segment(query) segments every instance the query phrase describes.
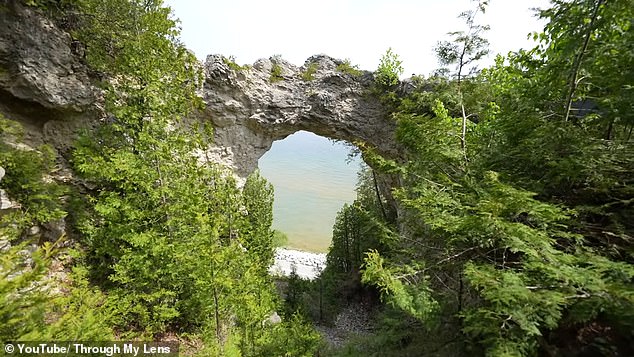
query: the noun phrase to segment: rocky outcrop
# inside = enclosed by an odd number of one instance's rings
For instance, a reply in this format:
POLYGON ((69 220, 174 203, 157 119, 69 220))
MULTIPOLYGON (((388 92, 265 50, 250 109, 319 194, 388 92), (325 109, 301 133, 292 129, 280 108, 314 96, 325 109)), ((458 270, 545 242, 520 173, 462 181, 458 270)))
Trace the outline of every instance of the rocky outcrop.
MULTIPOLYGON (((0 83, 0 115, 20 123, 24 130, 24 134, 19 145, 26 150, 36 149, 43 144, 48 144, 62 154, 71 146, 78 129, 92 126, 100 116, 100 91, 92 85, 88 74, 88 69, 82 61, 81 55, 73 51, 77 44, 68 33, 57 27, 54 22, 44 16, 36 9, 25 5, 23 1, 9 0, 0 3, 0 83)), ((68 177, 68 170, 55 170, 68 177)), ((61 154, 60 163, 64 166, 61 154)))
POLYGON ((362 304, 352 303, 345 307, 341 311, 336 317, 332 325, 317 324, 315 328, 323 337, 330 346, 339 347, 344 345, 349 341, 362 336, 370 334, 372 331, 374 323, 371 318, 376 312, 369 307, 362 304))
MULTIPOLYGON (((215 128, 215 145, 207 155, 210 160, 226 164, 233 169, 237 176, 244 178, 256 168, 258 160, 275 142, 301 129, 330 138, 354 143, 359 141, 375 148, 378 153, 391 157, 399 156, 393 137, 396 123, 387 116, 387 111, 371 91, 373 84, 372 72, 347 70, 342 61, 323 55, 312 56, 300 68, 277 57, 259 60, 253 66, 239 68, 220 55, 210 55, 204 65, 205 81, 200 93, 207 106, 197 119, 212 122, 215 128)), ((92 127, 103 115, 99 90, 92 86, 80 53, 74 50, 76 43, 71 36, 33 8, 24 5, 23 1, 9 0, 0 4, 0 115, 19 122, 26 131, 21 144, 26 151, 36 149, 42 144, 49 144, 58 151, 58 166, 50 176, 57 181, 74 181, 64 157, 75 138, 78 129, 92 127)), ((380 176, 385 195, 389 197, 390 177, 380 176)))
MULTIPOLYGON (((376 148, 379 153, 391 156, 396 152, 393 137, 395 123, 386 116, 386 110, 370 91, 373 84, 373 74, 366 71, 346 71, 342 61, 323 55, 312 56, 299 68, 278 57, 259 60, 253 66, 239 68, 220 55, 210 55, 204 65, 205 79, 201 94, 207 106, 200 119, 211 121, 215 127, 215 146, 209 153, 212 160, 224 163, 233 168, 238 176, 245 177, 256 168, 258 159, 270 148, 272 143, 300 130, 306 130, 329 138, 351 142, 361 141, 376 148)), ((33 147, 47 142, 63 152, 72 140, 74 131, 99 117, 99 91, 92 86, 80 55, 73 50, 75 42, 69 34, 55 26, 53 22, 19 1, 7 1, 0 9, 0 87, 0 113, 22 123, 28 134, 24 143, 33 147)))
POLYGON ((302 67, 297 67, 277 57, 259 60, 252 67, 238 68, 220 55, 210 55, 206 59, 203 96, 207 106, 204 119, 211 120, 215 127, 215 142, 217 146, 212 151, 215 158, 232 166, 239 176, 246 176, 256 168, 258 159, 271 147, 272 143, 300 130, 306 130, 325 137, 352 142, 361 141, 375 147, 379 153, 392 156, 396 153, 393 137, 395 123, 387 118, 385 109, 370 90, 373 84, 373 74, 364 70, 354 73, 340 69, 344 66, 342 61, 323 55, 311 56, 302 67), (307 71, 315 72, 308 75, 307 71))
MULTIPOLYGON (((2 213, 2 211, 9 210, 18 209, 22 207, 17 202, 13 202, 9 197, 5 190, 1 189, 0 190, 0 216, 2 213)), ((1 182, 5 174, 5 170, 4 168, 0 166, 0 180, 1 182)))
POLYGON ((81 111, 95 103, 95 94, 86 74, 85 68, 73 53, 71 46, 73 42, 69 34, 59 29, 48 19, 40 15, 34 10, 21 4, 21 1, 7 1, 5 6, 0 7, 0 22, 2 26, 0 33, 0 88, 15 98, 40 105, 45 108, 57 110, 81 111))

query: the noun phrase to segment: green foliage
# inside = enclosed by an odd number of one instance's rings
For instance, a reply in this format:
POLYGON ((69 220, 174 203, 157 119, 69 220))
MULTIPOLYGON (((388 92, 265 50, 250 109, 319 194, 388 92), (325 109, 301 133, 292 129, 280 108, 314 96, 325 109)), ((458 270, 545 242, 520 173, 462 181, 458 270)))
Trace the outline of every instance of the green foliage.
POLYGON ((306 68, 301 74, 302 79, 306 81, 310 81, 314 80, 314 75, 317 71, 319 67, 318 63, 310 63, 306 68))
MULTIPOLYGON (((478 1, 475 10, 465 11, 458 16, 464 20, 467 27, 467 31, 458 31, 450 32, 449 35, 453 37, 452 41, 439 41, 434 50, 439 61, 442 66, 455 65, 455 76, 460 84, 463 78, 473 74, 477 71, 476 62, 481 59, 489 53, 488 47, 489 41, 481 35, 490 29, 489 26, 476 24, 475 20, 478 13, 484 13, 488 5, 488 1, 478 1)), ((449 70, 444 71, 449 73, 449 70)))
MULTIPOLYGON (((103 309, 109 312, 107 320, 120 331, 153 335, 173 330, 201 332, 210 353, 242 355, 254 355, 278 334, 289 334, 285 329, 271 329, 261 324, 276 307, 274 288, 267 272, 273 257, 272 205, 273 189, 257 172, 248 177, 242 191, 224 169, 215 165, 205 155, 213 132, 208 125, 191 124, 181 120, 196 108, 195 90, 202 79, 193 58, 176 40, 177 33, 167 11, 157 2, 143 4, 112 2, 87 3, 92 33, 82 33, 93 46, 102 45, 87 57, 93 67, 120 79, 106 85, 106 104, 113 117, 94 132, 80 139, 73 154, 75 169, 96 188, 87 197, 92 213, 78 219, 91 280, 97 282, 106 295, 103 309), (122 32, 109 32, 104 14, 113 12, 112 21, 122 32), (143 30, 137 33, 139 23, 143 30)), ((273 69, 275 77, 282 75, 279 65, 273 69)), ((292 341, 287 341, 286 348, 296 349, 292 341)))
POLYGON ((249 69, 250 67, 249 65, 245 65, 241 66, 240 65, 236 63, 235 58, 232 56, 228 57, 230 58, 223 57, 223 61, 228 67, 234 71, 239 72, 244 71, 249 69))
POLYGON ((244 199, 244 207, 247 213, 246 217, 247 223, 242 235, 242 240, 246 249, 253 254, 253 259, 259 260, 259 264, 265 269, 273 263, 273 239, 274 233, 271 227, 273 220, 273 186, 269 183, 256 171, 249 176, 246 181, 242 191, 244 199))
POLYGON ((386 230, 380 216, 382 214, 377 206, 376 195, 374 191, 363 193, 371 196, 370 197, 359 195, 356 201, 351 205, 345 204, 341 210, 337 214, 333 228, 333 239, 327 257, 327 265, 329 270, 341 273, 350 273, 353 271, 358 271, 363 263, 364 253, 371 249, 375 249, 382 246, 388 239, 384 235, 386 230), (365 202, 361 201, 365 198, 365 202))
MULTIPOLYGON (((543 46, 497 59, 496 65, 456 87, 451 81, 432 79, 435 92, 420 90, 396 102, 393 117, 398 121, 397 140, 407 149, 404 163, 370 157, 390 172, 401 172, 401 188, 393 192, 402 207, 400 239, 383 251, 367 253, 363 280, 380 288, 383 299, 435 331, 434 319, 457 326, 452 333, 456 340, 466 339, 466 349, 491 356, 569 355, 605 351, 626 356, 630 351, 624 341, 631 339, 633 303, 631 285, 633 271, 631 241, 634 228, 626 218, 632 215, 632 159, 627 114, 616 117, 616 107, 605 106, 603 100, 615 103, 627 97, 620 79, 604 83, 598 74, 628 78, 632 72, 604 62, 600 52, 616 47, 629 55, 631 46, 613 34, 632 17, 624 2, 605 3, 574 1, 554 3, 554 8, 540 13, 550 21, 541 37, 543 46), (566 119, 566 98, 572 91, 576 101, 591 98, 598 108, 583 109, 566 119), (570 82, 576 72, 584 79, 571 91, 570 82), (573 347, 565 342, 570 333, 581 336, 573 347), (601 326, 595 334, 582 334, 593 326, 601 326), (464 107, 475 120, 467 122, 464 107), (593 24, 591 19, 595 10, 599 12, 593 24)), ((454 51, 444 51, 448 64, 469 65, 484 53, 476 49, 485 42, 458 34, 454 51), (474 50, 465 58, 459 58, 460 44, 474 50)), ((457 69, 459 79, 468 72, 457 69)))
POLYGON ((321 339, 320 335, 313 328, 310 324, 305 321, 298 315, 293 315, 288 321, 284 321, 280 324, 274 325, 259 339, 258 344, 262 346, 254 355, 261 356, 287 356, 310 357, 315 355, 319 346, 321 339))
POLYGON ((404 267, 404 269, 396 269, 385 266, 385 262, 378 252, 372 251, 366 254, 364 271, 362 281, 377 286, 381 293, 382 298, 394 306, 423 321, 428 320, 437 308, 438 303, 431 296, 429 287, 424 284, 417 285, 409 283, 407 277, 418 275, 418 271, 416 271, 411 267, 404 267))
POLYGON ((0 184, 8 193, 11 199, 17 200, 21 207, 12 212, 4 212, 0 217, 0 235, 4 241, 0 271, 0 319, 2 327, 0 333, 2 340, 106 340, 112 338, 102 314, 93 310, 97 305, 94 301, 99 297, 97 290, 87 290, 85 282, 79 287, 69 287, 67 296, 51 297, 50 289, 55 283, 46 277, 54 255, 59 257, 61 253, 48 242, 39 248, 36 243, 24 239, 24 230, 32 226, 63 218, 66 214, 64 204, 60 198, 67 193, 65 188, 44 176, 53 169, 53 154, 51 149, 42 146, 39 151, 23 149, 19 146, 22 135, 22 127, 4 117, 0 117, 0 132, 3 136, 3 140, 0 144, 0 165, 8 171, 0 184))
POLYGON ((132 3, 106 2, 87 2, 84 9, 90 17, 90 33, 81 33, 88 45, 88 62, 95 68, 106 73, 116 73, 126 79, 106 85, 106 104, 114 119, 78 142, 73 158, 76 170, 102 189, 89 197, 94 213, 79 223, 87 250, 92 278, 101 283, 108 293, 107 307, 115 313, 111 321, 120 328, 158 333, 179 319, 196 324, 188 290, 195 285, 190 251, 201 240, 206 241, 224 226, 216 226, 212 219, 217 201, 226 197, 209 190, 210 185, 229 185, 214 168, 200 166, 193 153, 204 145, 204 133, 191 134, 177 121, 191 110, 201 75, 195 69, 195 58, 175 42, 174 22, 168 17, 169 12, 156 1, 142 6, 132 3), (112 33, 113 26, 119 27, 120 33, 112 33), (139 33, 138 22, 143 24, 143 32, 139 33))
POLYGON ((46 295, 40 288, 43 282, 45 272, 50 262, 49 257, 44 250, 38 249, 28 255, 24 253, 29 245, 25 242, 11 247, 2 247, 2 255, 0 255, 0 322, 0 340, 9 341, 21 339, 26 334, 39 328, 43 325, 46 306, 46 295), (33 262, 27 262, 27 258, 31 258, 33 262))
POLYGON ((304 302, 304 294, 308 292, 310 288, 310 282, 298 276, 295 268, 293 267, 290 274, 286 280, 287 286, 285 293, 283 316, 290 319, 295 314, 306 314, 304 302))
POLYGON ((382 306, 380 310, 375 311, 373 318, 377 322, 373 325, 374 333, 365 335, 363 334, 346 340, 344 346, 328 351, 323 355, 337 357, 371 356, 376 357, 383 356, 388 357, 411 356, 418 356, 427 351, 432 351, 431 354, 435 356, 462 356, 461 342, 451 338, 446 326, 442 334, 430 332, 420 323, 407 314, 397 308, 392 308, 388 306, 382 306))
POLYGON ((403 73, 402 61, 399 58, 397 54, 393 53, 390 47, 386 52, 381 59, 378 67, 374 74, 376 83, 382 88, 389 88, 393 87, 399 83, 399 78, 403 73))
POLYGON ((338 64, 336 68, 337 71, 343 73, 356 77, 361 75, 363 73, 358 67, 358 65, 352 65, 349 59, 345 59, 345 60, 338 64))
POLYGON ((283 232, 279 230, 273 230, 272 246, 275 247, 283 247, 287 245, 288 243, 288 236, 283 232))
POLYGON ((9 141, 0 141, 0 166, 6 170, 6 174, 0 183, 0 187, 6 190, 10 197, 20 203, 23 208, 23 221, 27 221, 32 225, 38 223, 44 223, 65 217, 66 213, 60 198, 68 192, 65 187, 49 179, 45 180, 44 175, 54 169, 54 154, 51 148, 47 146, 41 146, 38 151, 23 149, 16 145, 11 145, 7 142, 20 143, 22 129, 17 123, 0 116, 0 134, 9 141))
POLYGON ((278 64, 273 62, 270 75, 269 80, 272 83, 280 81, 282 81, 284 78, 282 74, 282 67, 278 64))
POLYGON ((371 250, 384 250, 393 240, 394 234, 390 225, 386 221, 385 198, 379 193, 374 173, 370 168, 366 167, 360 170, 356 191, 358 196, 351 205, 345 204, 337 214, 333 228, 332 242, 326 258, 326 266, 319 277, 307 291, 311 298, 304 302, 309 307, 304 309, 315 319, 321 321, 332 321, 342 308, 359 295, 376 296, 376 291, 371 287, 363 287, 360 272, 364 263, 364 255, 371 250))
MULTIPOLYGON (((632 154, 633 8, 630 0, 602 1, 556 1, 539 15, 548 22, 537 48, 497 58, 495 65, 476 76, 472 65, 486 54, 485 26, 475 25, 476 14, 484 11, 488 2, 478 2, 477 10, 462 13, 469 30, 451 33, 453 42, 440 42, 436 50, 442 65, 456 65, 456 79, 432 77, 405 99, 392 92, 402 72, 401 60, 388 49, 375 73, 378 92, 391 109, 403 160, 379 157, 368 145, 359 145, 367 161, 382 174, 397 175, 400 187, 392 192, 399 204, 399 226, 394 225, 373 173, 363 172, 354 204, 344 206, 336 218, 326 271, 312 284, 293 277, 281 325, 262 323, 279 306, 268 270, 277 237, 271 229, 272 187, 256 173, 248 178, 242 191, 220 167, 200 163, 212 137, 210 129, 182 121, 200 102, 195 93, 202 79, 192 55, 178 43, 176 24, 160 1, 87 0, 71 3, 80 19, 72 34, 87 46, 87 62, 104 78, 117 79, 103 84, 109 120, 77 143, 72 165, 92 189, 77 198, 90 211, 74 216, 83 250, 64 296, 50 297, 41 289, 52 252, 47 245, 25 256, 26 242, 19 243, 23 228, 64 217, 64 188, 44 178, 54 167, 53 157, 45 147, 33 152, 15 149, 21 132, 12 122, 0 117, 0 165, 8 171, 0 185, 23 207, 1 217, 0 232, 15 245, 2 251, 0 277, 0 336, 4 339, 111 340, 114 326, 119 336, 180 331, 199 333, 210 355, 258 356, 313 355, 318 348, 319 336, 298 314, 329 316, 353 294, 377 291, 388 305, 377 334, 342 351, 343 355, 424 355, 438 353, 501 356, 630 354, 634 316, 632 235, 634 158, 632 154), (421 341, 436 340, 441 335, 444 345, 422 345, 421 341)), ((283 79, 281 65, 272 64, 270 82, 283 79)), ((337 70, 354 76, 361 73, 346 61, 337 70)), ((308 66, 302 78, 311 80, 316 69, 308 66)), ((47 7, 49 1, 32 1, 28 4, 47 7)))
POLYGON ((84 267, 76 266, 70 275, 72 282, 64 286, 67 293, 63 295, 53 297, 49 300, 46 319, 51 322, 41 326, 39 331, 31 332, 22 338, 26 340, 49 341, 110 341, 114 339, 114 334, 110 326, 109 310, 102 307, 107 297, 98 289, 90 286, 87 277, 87 271, 84 267))
MULTIPOLYGON (((79 4, 81 0, 21 0, 27 6, 34 7, 47 14, 47 16, 55 21, 66 29, 67 29, 75 25, 68 21, 72 18, 72 14, 79 4)), ((0 11, 5 10, 1 5, 0 7, 0 11)))
POLYGON ((106 310, 100 308, 105 297, 95 288, 89 288, 84 276, 75 268, 73 275, 73 285, 62 284, 65 295, 52 295, 51 288, 60 286, 59 282, 54 282, 46 275, 54 256, 60 256, 60 252, 49 243, 32 250, 31 242, 23 242, 10 247, 4 247, 0 261, 0 326, 0 337, 5 341, 43 341, 48 340, 81 341, 104 341, 113 339, 113 334, 109 326, 106 310))

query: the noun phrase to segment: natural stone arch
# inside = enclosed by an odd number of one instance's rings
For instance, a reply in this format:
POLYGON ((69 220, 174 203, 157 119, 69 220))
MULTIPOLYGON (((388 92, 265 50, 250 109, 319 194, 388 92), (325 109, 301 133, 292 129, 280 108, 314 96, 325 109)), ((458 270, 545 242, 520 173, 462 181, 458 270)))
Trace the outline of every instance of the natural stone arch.
POLYGON ((343 62, 324 55, 313 56, 306 61, 305 65, 299 68, 277 57, 259 60, 251 67, 238 69, 222 56, 209 55, 205 64, 204 100, 207 104, 205 113, 214 124, 216 147, 212 151, 215 160, 232 166, 238 176, 244 177, 257 168, 258 159, 271 147, 272 143, 300 130, 309 131, 328 138, 352 142, 362 141, 375 148, 378 153, 389 156, 395 156, 397 151, 394 139, 395 123, 387 115, 387 110, 371 92, 373 77, 371 72, 361 71, 357 74, 349 73, 337 69, 343 62), (310 65, 317 69, 310 80, 302 76, 310 65), (274 67, 281 71, 281 78, 275 82, 270 79, 274 67))

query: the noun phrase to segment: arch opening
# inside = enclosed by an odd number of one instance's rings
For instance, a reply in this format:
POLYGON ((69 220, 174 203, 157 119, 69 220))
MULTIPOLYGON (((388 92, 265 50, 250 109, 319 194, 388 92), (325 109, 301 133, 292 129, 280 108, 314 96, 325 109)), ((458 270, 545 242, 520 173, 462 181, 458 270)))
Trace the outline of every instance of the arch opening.
POLYGON ((356 197, 357 174, 363 162, 359 156, 350 157, 352 147, 341 142, 336 142, 308 131, 298 131, 285 138, 275 141, 267 152, 258 160, 258 166, 262 175, 273 184, 275 191, 273 228, 282 232, 288 237, 287 247, 294 249, 315 252, 326 252, 332 241, 332 229, 337 213, 345 203, 351 204, 356 197))

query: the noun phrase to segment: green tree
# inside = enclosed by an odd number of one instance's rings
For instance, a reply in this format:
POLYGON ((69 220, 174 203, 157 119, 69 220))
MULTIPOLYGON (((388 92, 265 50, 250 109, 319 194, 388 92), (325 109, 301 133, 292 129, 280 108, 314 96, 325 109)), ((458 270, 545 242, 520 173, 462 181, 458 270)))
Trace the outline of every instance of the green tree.
POLYGON ((47 296, 38 286, 43 280, 48 264, 48 257, 43 250, 37 250, 31 254, 32 263, 28 264, 25 252, 27 244, 23 243, 9 248, 4 247, 0 261, 0 322, 0 338, 6 341, 18 340, 27 334, 40 328, 44 323, 47 296))
POLYGON ((246 210, 246 215, 247 223, 243 233, 243 239, 247 250, 254 253, 253 258, 258 260, 265 271, 273 262, 274 255, 273 238, 274 233, 271 227, 273 220, 273 186, 269 183, 257 171, 248 177, 243 188, 244 207, 246 210))
POLYGON ((399 58, 397 54, 393 53, 390 47, 386 52, 381 59, 378 67, 374 74, 376 83, 383 88, 391 88, 399 83, 399 77, 403 72, 402 62, 399 58))
POLYGON ((629 38, 630 8, 623 2, 559 1, 540 14, 548 20, 540 48, 511 54, 470 82, 483 104, 474 107, 478 122, 470 131, 459 131, 461 109, 455 117, 438 99, 453 97, 445 94, 426 94, 423 89, 399 101, 393 116, 398 122, 397 139, 406 149, 404 164, 394 163, 382 165, 402 174, 401 187, 394 192, 401 205, 399 239, 388 251, 367 253, 363 280, 380 288, 384 300, 427 325, 432 332, 439 321, 448 342, 461 341, 461 349, 493 356, 570 355, 576 353, 628 355, 630 351, 624 342, 631 337, 631 280, 633 271, 630 239, 633 226, 623 218, 631 215, 631 178, 633 170, 627 123, 612 104, 628 99, 627 86, 616 77, 613 83, 603 82, 598 73, 629 78, 632 71, 623 66, 622 57, 607 64, 598 52, 619 49, 629 62, 631 45, 620 38, 629 38), (574 346, 565 341, 569 333, 580 334, 592 326, 602 326, 608 329, 580 338, 574 346), (469 144, 469 162, 461 158, 464 149, 454 139, 463 136, 469 144), (573 110, 566 109, 570 94, 574 93, 573 110), (582 107, 585 99, 592 99, 593 105, 582 107), (570 87, 576 72, 578 86, 570 87))
POLYGON ((230 173, 210 161, 207 154, 212 136, 211 127, 183 119, 195 109, 200 101, 194 92, 200 84, 201 75, 194 57, 177 40, 177 32, 167 10, 157 0, 144 3, 110 1, 87 3, 90 31, 82 32, 89 48, 100 46, 86 58, 105 75, 118 78, 105 85, 107 110, 113 114, 96 132, 85 136, 78 143, 73 158, 76 169, 97 188, 89 194, 93 214, 80 223, 92 276, 107 294, 107 308, 113 311, 112 324, 125 331, 138 331, 156 334, 169 330, 201 332, 204 341, 218 354, 240 353, 246 356, 257 354, 263 336, 274 330, 261 324, 276 307, 275 290, 267 271, 273 256, 272 235, 272 187, 257 173, 249 177, 241 191, 230 173), (105 16, 110 10, 114 15, 111 19, 105 16))
MULTIPOLYGON (((477 62, 489 53, 488 47, 489 43, 487 39, 482 37, 483 33, 489 30, 488 26, 480 25, 476 24, 475 20, 478 13, 484 13, 489 2, 479 0, 475 9, 464 12, 458 16, 466 21, 467 31, 457 31, 448 33, 453 37, 453 41, 440 41, 434 49, 437 57, 441 65, 455 65, 455 71, 454 75, 457 83, 457 94, 462 117, 462 131, 460 136, 461 146, 466 159, 466 137, 468 116, 465 109, 462 81, 477 72, 477 62)), ((445 70, 442 72, 449 72, 445 70)))

